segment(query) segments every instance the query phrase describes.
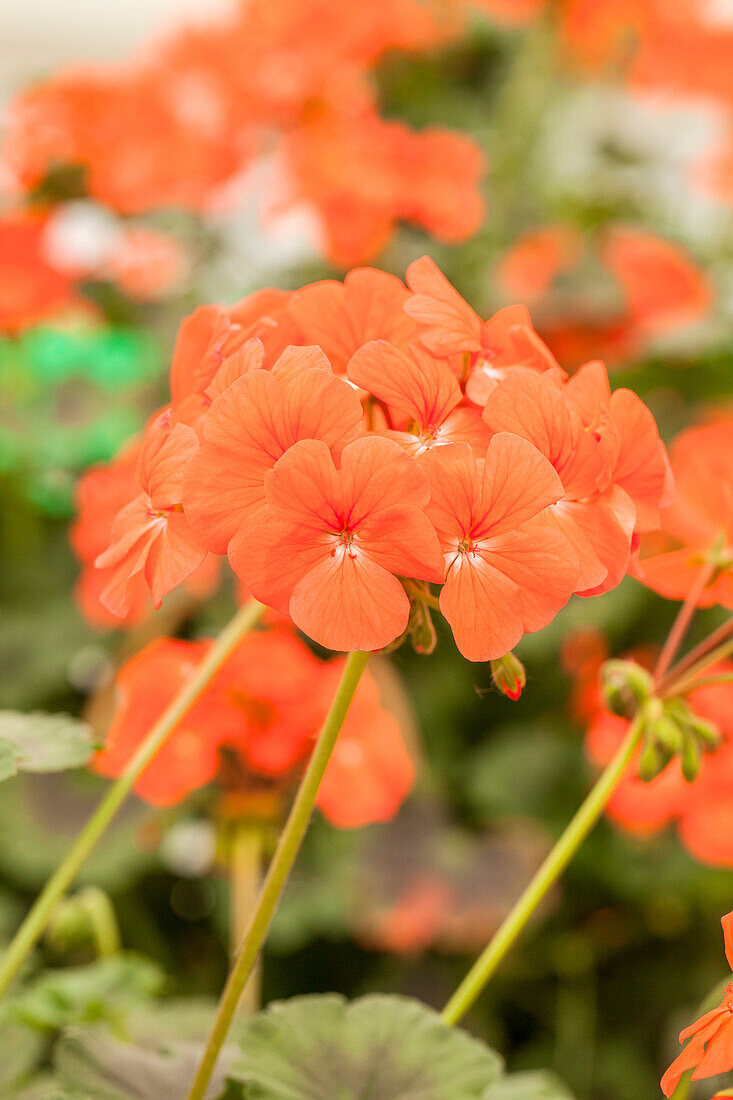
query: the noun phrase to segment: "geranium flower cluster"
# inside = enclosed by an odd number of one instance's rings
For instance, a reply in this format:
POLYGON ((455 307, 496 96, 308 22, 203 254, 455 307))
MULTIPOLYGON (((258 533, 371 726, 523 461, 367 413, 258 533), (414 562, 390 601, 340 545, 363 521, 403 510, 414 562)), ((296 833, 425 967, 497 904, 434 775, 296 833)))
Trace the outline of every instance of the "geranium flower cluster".
MULTIPOLYGON (((640 747, 609 801, 607 811, 609 818, 627 832, 640 838, 653 836, 673 825, 682 844, 694 858, 706 864, 733 868, 733 683, 717 682, 697 687, 684 695, 687 712, 719 734, 719 745, 702 753, 694 783, 684 777, 681 755, 676 755, 652 778, 642 778, 639 770, 645 746, 640 747)), ((608 655, 605 639, 591 634, 570 640, 565 648, 564 665, 575 678, 574 716, 586 726, 585 749, 593 763, 603 767, 610 761, 627 735, 630 721, 611 712, 604 703, 598 675, 608 655)), ((709 669, 711 675, 731 674, 733 665, 724 661, 709 669)), ((633 655, 642 666, 651 665, 653 654, 640 652, 633 655)))
POLYGON ((710 281, 683 248, 648 231, 620 224, 608 227, 590 243, 574 225, 561 223, 543 226, 524 232, 499 261, 493 275, 503 295, 512 300, 518 299, 532 305, 539 329, 555 354, 568 366, 580 365, 589 354, 603 354, 611 365, 640 356, 655 339, 700 321, 710 312, 714 294, 710 281), (613 288, 606 301, 598 300, 601 285, 610 282, 613 288), (597 272, 596 283, 588 279, 589 262, 597 272))
MULTIPOLYGON (((319 661, 288 626, 281 626, 245 636, 139 778, 135 788, 140 797, 156 806, 175 805, 195 790, 212 782, 220 772, 222 749, 234 754, 242 769, 242 790, 275 784, 284 791, 296 783, 312 749, 343 670, 343 659, 327 662, 319 661)), ((350 828, 392 818, 413 785, 414 768, 394 716, 381 705, 379 689, 368 672, 360 683, 317 795, 317 805, 335 826, 350 828)), ((117 708, 103 748, 93 760, 93 769, 100 774, 113 777, 123 775, 136 749, 207 653, 212 643, 207 641, 188 642, 159 637, 124 664, 116 679, 117 708)))
MULTIPOLYGON (((625 574, 635 533, 657 528, 669 478, 668 461, 651 413, 630 390, 611 391, 603 364, 593 361, 569 378, 539 338, 524 307, 510 307, 483 322, 427 256, 409 266, 406 283, 375 269, 356 269, 343 282, 323 281, 289 294, 264 290, 229 309, 202 307, 181 326, 171 368, 171 404, 151 419, 140 444, 135 491, 111 524, 111 543, 95 560, 108 578, 100 599, 115 616, 129 617, 144 591, 159 605, 165 594, 199 570, 209 554, 226 555, 235 573, 256 598, 286 616, 315 642, 334 650, 379 650, 408 632, 413 607, 438 602, 462 653, 472 661, 500 658, 526 633, 546 626, 574 592, 589 596, 613 588, 625 574)), ((128 454, 119 477, 130 478, 128 454)))
POLYGON ((114 68, 77 68, 32 87, 11 105, 2 155, 23 189, 30 192, 61 167, 82 168, 86 195, 124 215, 138 215, 162 207, 178 207, 205 214, 218 206, 252 166, 270 161, 267 190, 278 209, 307 202, 321 221, 325 256, 344 267, 371 258, 384 246, 399 220, 408 220, 447 241, 461 241, 476 231, 484 213, 478 183, 483 171, 482 154, 468 137, 435 128, 419 132, 379 115, 369 72, 390 49, 422 50, 461 34, 472 5, 465 0, 441 0, 429 6, 415 0, 363 5, 327 0, 240 0, 227 20, 178 32, 130 63, 114 68))

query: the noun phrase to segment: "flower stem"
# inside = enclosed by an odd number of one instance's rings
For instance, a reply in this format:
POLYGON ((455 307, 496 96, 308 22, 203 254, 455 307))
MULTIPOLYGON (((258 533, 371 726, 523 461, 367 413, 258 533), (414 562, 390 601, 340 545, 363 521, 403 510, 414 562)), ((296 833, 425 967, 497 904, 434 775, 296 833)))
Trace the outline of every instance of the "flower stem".
POLYGON ((691 1071, 684 1074, 670 1100, 688 1100, 691 1084, 691 1071))
POLYGON ((633 721, 623 742, 573 818, 484 951, 444 1008, 441 1016, 450 1025, 454 1025, 469 1010, 514 944, 546 894, 559 878, 599 819, 609 799, 622 776, 641 738, 643 722, 640 711, 633 721))
POLYGON ((691 650, 658 681, 656 689, 660 692, 666 692, 671 683, 680 679, 683 672, 685 673, 693 667, 702 668, 706 667, 710 662, 704 660, 708 653, 716 651, 724 643, 733 636, 733 616, 714 631, 691 650))
POLYGON ((697 687, 699 674, 729 656, 733 651, 733 637, 730 637, 727 641, 713 649, 709 649, 702 658, 689 666, 683 674, 677 673, 665 681, 665 686, 659 685, 658 694, 662 697, 668 697, 672 695, 680 695, 697 687))
MULTIPOLYGON (((257 902, 261 884, 261 868, 263 852, 263 823, 245 820, 235 823, 231 841, 230 860, 230 915, 231 959, 235 960, 237 951, 257 902)), ((240 1009, 254 1012, 260 1004, 260 975, 255 967, 240 997, 240 1009)))
POLYGON ((702 565, 696 578, 678 612, 659 657, 654 673, 656 683, 660 683, 665 675, 686 634, 697 607, 698 601, 705 588, 715 573, 716 567, 712 562, 705 560, 702 565))
POLYGON ((47 925, 53 909, 70 885, 122 805, 140 775, 162 746, 177 724, 192 706, 241 638, 256 625, 264 609, 257 601, 251 601, 241 608, 221 633, 213 646, 192 676, 150 731, 131 760, 127 770, 107 791, 97 808, 52 876, 47 882, 0 961, 0 997, 4 994, 47 925))
POLYGON ((319 787, 335 744, 369 657, 368 652, 356 651, 349 655, 343 675, 328 715, 321 730, 265 879, 257 906, 251 917, 222 995, 202 1059, 188 1095, 188 1100, 202 1100, 247 980, 252 970, 270 925, 274 912, 306 831, 319 787))

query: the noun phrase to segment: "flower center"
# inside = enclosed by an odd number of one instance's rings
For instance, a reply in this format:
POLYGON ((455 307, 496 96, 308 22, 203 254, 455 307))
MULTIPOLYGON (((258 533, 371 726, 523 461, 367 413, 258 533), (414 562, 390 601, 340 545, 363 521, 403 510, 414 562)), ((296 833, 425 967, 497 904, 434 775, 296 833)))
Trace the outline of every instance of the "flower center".
POLYGON ((356 536, 354 532, 346 526, 339 532, 332 532, 333 545, 331 551, 331 557, 348 555, 352 559, 356 558, 357 552, 356 536))

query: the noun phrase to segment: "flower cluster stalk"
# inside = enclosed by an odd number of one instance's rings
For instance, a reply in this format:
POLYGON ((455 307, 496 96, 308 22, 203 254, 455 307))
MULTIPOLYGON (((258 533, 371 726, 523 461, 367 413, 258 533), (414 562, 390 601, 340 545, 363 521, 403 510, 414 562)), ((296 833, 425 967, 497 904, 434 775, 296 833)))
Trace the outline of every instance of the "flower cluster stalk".
POLYGON ((369 658, 369 652, 356 650, 350 654, 330 710, 322 728, 267 873, 259 899, 248 925, 221 998, 200 1064, 188 1095, 188 1100, 203 1100, 209 1082, 244 989, 257 959, 282 892, 308 826, 318 790, 340 731, 369 658))
POLYGON ((66 891, 114 818, 141 774, 164 744, 177 725, 193 705, 240 640, 257 624, 265 608, 256 601, 251 601, 239 610, 222 632, 195 672, 150 731, 133 757, 124 775, 109 788, 91 817, 54 873, 48 881, 0 961, 0 997, 5 993, 47 925, 55 907, 66 891))
POLYGON ((471 1007, 510 950, 549 890, 558 880, 600 817, 640 742, 643 730, 643 718, 641 710, 634 719, 622 744, 551 851, 490 942, 448 1002, 442 1012, 443 1019, 450 1025, 456 1024, 471 1007))

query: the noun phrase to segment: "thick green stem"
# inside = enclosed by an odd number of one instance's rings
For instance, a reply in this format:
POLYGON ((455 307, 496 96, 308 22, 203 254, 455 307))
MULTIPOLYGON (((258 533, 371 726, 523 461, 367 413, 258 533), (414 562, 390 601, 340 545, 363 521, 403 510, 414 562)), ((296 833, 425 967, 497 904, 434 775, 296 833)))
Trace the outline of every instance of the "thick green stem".
POLYGON ((256 625, 265 608, 254 600, 240 609, 220 635, 193 675, 148 734, 133 757, 125 774, 110 787, 69 851, 47 883, 0 961, 0 997, 4 994, 37 941, 44 932, 54 907, 64 894, 99 841, 132 789, 136 781, 243 636, 256 625))
POLYGON ((580 808, 486 948, 442 1011, 443 1019, 452 1026, 469 1010, 512 947, 545 896, 562 874, 598 820, 639 744, 642 732, 641 711, 632 723, 626 737, 613 758, 601 775, 580 808))
POLYGON ((265 879, 258 903, 245 932, 242 943, 225 987, 203 1056, 188 1096, 188 1100, 203 1100, 210 1079, 242 994, 266 936, 276 907, 308 826, 318 790, 335 744, 369 657, 368 652, 356 651, 349 655, 339 687, 312 754, 265 879))

